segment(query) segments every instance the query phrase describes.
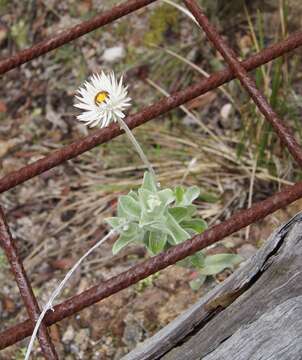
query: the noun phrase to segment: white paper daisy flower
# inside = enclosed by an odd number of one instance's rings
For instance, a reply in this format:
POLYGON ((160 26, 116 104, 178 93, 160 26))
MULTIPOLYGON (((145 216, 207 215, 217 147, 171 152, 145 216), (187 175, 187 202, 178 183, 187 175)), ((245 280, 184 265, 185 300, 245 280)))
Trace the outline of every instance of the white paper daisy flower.
POLYGON ((128 96, 127 87, 123 86, 123 80, 122 76, 118 82, 113 72, 107 75, 103 72, 100 74, 95 74, 91 76, 89 80, 84 83, 77 91, 78 95, 75 96, 78 101, 74 106, 82 110, 84 110, 82 114, 78 115, 77 119, 83 122, 89 127, 100 126, 101 128, 108 126, 111 122, 115 122, 119 119, 123 119, 125 117, 124 110, 131 105, 130 104, 131 99, 128 96))

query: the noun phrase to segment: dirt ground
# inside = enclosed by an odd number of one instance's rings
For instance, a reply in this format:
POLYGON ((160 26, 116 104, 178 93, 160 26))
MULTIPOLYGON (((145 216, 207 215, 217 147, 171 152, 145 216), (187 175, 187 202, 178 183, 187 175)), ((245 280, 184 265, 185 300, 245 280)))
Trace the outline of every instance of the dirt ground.
MULTIPOLYGON (((211 73, 224 67, 223 61, 188 17, 170 5, 161 3, 153 5, 79 39, 2 76, 0 91, 0 149, 1 177, 36 160, 92 131, 77 122, 73 99, 76 89, 88 75, 102 69, 124 74, 133 102, 130 112, 135 112, 159 99, 163 90, 170 92, 176 91, 200 79, 200 71, 211 73), (189 63, 194 63, 200 68, 197 72, 189 63)), ((302 174, 273 135, 265 152, 268 160, 255 168, 258 138, 246 124, 261 128, 255 119, 258 115, 236 81, 186 104, 186 109, 178 109, 133 131, 154 165, 162 185, 198 185, 201 189, 201 196, 196 203, 199 215, 211 225, 221 222, 237 210, 245 208, 253 201, 261 200, 278 190, 300 179, 302 174)), ((109 230, 103 219, 115 214, 117 197, 140 184, 144 169, 127 139, 121 136, 2 194, 1 203, 40 305, 45 304, 51 292, 78 258, 109 230)), ((171 321, 204 294, 231 274, 230 269, 211 278, 197 291, 192 290, 188 283, 197 277, 195 270, 173 266, 50 327, 52 337, 61 359, 118 359, 171 321)), ((0 0, 0 51, 3 58, 118 3, 118 1, 28 0, 23 2, 0 0)), ((247 11, 224 7, 217 1, 213 10, 204 0, 212 19, 242 57, 247 57, 256 51, 252 30, 259 34, 257 14, 262 13, 265 35, 262 45, 268 45, 299 28, 301 20, 299 2, 289 1, 285 29, 281 10, 283 1, 247 2, 247 11), (276 25, 274 29, 268 24, 273 21, 276 25), (229 15, 230 22, 223 21, 229 15)), ((127 269, 148 257, 142 247, 129 247, 113 258, 111 249, 115 239, 112 238, 94 253, 73 276, 59 301, 79 293, 127 269)), ((301 210, 302 202, 298 202, 231 236, 207 251, 212 254, 222 252, 238 253, 246 260, 255 253, 274 228, 301 210)), ((301 68, 298 50, 295 55, 286 57, 282 66, 282 83, 278 89, 278 109, 299 135, 301 114, 301 68), (294 71, 294 79, 283 85, 294 71)), ((4 254, 0 250, 0 331, 28 318, 4 254)), ((27 339, 0 352, 0 360, 22 359, 28 343, 27 339)), ((263 67, 268 86, 267 93, 274 82, 274 67, 263 67)), ((42 359, 37 341, 33 359, 42 359)))

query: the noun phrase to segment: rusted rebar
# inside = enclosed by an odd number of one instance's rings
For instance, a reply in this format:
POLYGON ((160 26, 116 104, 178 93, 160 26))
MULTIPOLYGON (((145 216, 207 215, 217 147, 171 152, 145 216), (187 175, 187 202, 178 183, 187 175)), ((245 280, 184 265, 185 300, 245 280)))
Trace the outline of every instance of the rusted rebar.
MULTIPOLYGON (((122 133, 120 129, 117 125, 113 124, 105 129, 100 129, 89 135, 53 152, 45 157, 6 175, 0 181, 0 193, 5 191, 34 177, 50 169, 91 149, 116 137, 122 133)), ((197 83, 171 95, 170 97, 164 98, 152 105, 133 115, 128 116, 126 120, 129 128, 132 129, 160 115, 165 113, 178 106, 198 96, 216 88, 233 79, 234 75, 230 69, 226 69, 213 74, 208 78, 204 78, 197 83)), ((291 35, 286 39, 263 50, 257 54, 242 62, 242 66, 249 71, 274 59, 302 45, 302 31, 291 35)))
POLYGON ((205 32, 209 40, 213 43, 215 47, 220 53, 233 71, 234 75, 238 78, 257 106, 260 111, 271 124, 282 142, 287 148, 299 165, 302 166, 302 149, 296 140, 290 127, 286 125, 282 121, 271 107, 265 97, 257 87, 255 82, 249 75, 247 71, 237 58, 236 54, 234 52, 221 37, 218 32, 203 13, 196 0, 183 0, 186 5, 205 32))
MULTIPOLYGON (((1 206, 0 209, 0 244, 4 251, 9 262, 20 292, 23 301, 30 319, 29 322, 32 327, 37 319, 38 319, 40 312, 38 304, 31 287, 22 263, 13 240, 1 206)), ((56 351, 48 333, 45 323, 43 323, 38 332, 38 339, 43 353, 46 359, 53 360, 59 359, 58 358, 56 351)))
MULTIPOLYGON (((203 233, 192 238, 162 253, 134 266, 128 270, 93 287, 59 304, 54 307, 54 312, 50 311, 45 315, 45 323, 49 326, 111 295, 136 283, 140 280, 163 269, 208 246, 257 221, 302 197, 302 181, 283 190, 260 202, 253 205, 248 209, 238 212, 227 220, 210 228, 203 233)), ((0 333, 0 350, 30 335, 33 330, 33 326, 31 321, 27 320, 0 333)))
POLYGON ((119 5, 94 17, 75 26, 65 30, 56 35, 53 36, 38 43, 27 49, 21 51, 14 55, 0 61, 0 75, 27 62, 61 46, 86 34, 100 27, 110 23, 128 14, 146 6, 156 1, 157 0, 129 0, 119 5))
MULTIPOLYGON (((39 339, 44 356, 48 359, 58 359, 48 334, 47 327, 97 302, 182 259, 220 240, 302 197, 302 181, 243 211, 237 213, 224 222, 212 227, 202 234, 197 236, 131 268, 127 271, 120 274, 69 299, 54 307, 55 312, 49 311, 46 316, 39 332, 39 339)), ((192 86, 186 88, 165 98, 135 114, 127 117, 127 125, 132 129, 198 96, 216 88, 235 77, 239 79, 263 114, 273 126, 280 138, 298 162, 302 165, 302 150, 295 140, 291 132, 282 122, 271 108, 266 100, 256 87, 247 72, 302 45, 302 32, 294 33, 286 39, 268 48, 240 63, 232 50, 224 43, 194 0, 183 0, 186 4, 215 46, 221 53, 231 68, 216 73, 192 86)), ((0 75, 16 67, 83 35, 151 3, 156 0, 130 0, 78 25, 18 53, 0 62, 0 75)), ((91 149, 96 146, 112 139, 122 133, 117 125, 112 125, 108 128, 99 130, 60 149, 29 165, 7 175, 0 180, 0 192, 5 191, 91 149)), ((29 319, 0 333, 0 350, 30 335, 34 327, 34 322, 39 315, 39 308, 31 288, 7 225, 3 212, 0 207, 0 241, 10 262, 18 284, 20 292, 29 315, 29 319)))

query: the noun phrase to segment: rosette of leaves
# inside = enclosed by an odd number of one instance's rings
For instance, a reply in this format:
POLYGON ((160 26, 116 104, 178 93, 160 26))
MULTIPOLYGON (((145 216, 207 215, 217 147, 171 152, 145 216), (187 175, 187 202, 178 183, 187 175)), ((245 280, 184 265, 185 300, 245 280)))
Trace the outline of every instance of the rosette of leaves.
POLYGON ((205 230, 207 226, 205 220, 192 218, 196 212, 196 206, 191 204, 199 195, 200 191, 196 185, 185 190, 182 186, 178 186, 173 190, 168 188, 164 189, 159 189, 153 176, 147 171, 144 175, 142 186, 136 191, 130 191, 128 195, 121 195, 118 200, 117 217, 108 218, 107 221, 120 235, 113 247, 113 255, 129 244, 133 243, 144 244, 151 255, 155 255, 169 247, 181 243, 189 238, 194 234, 200 233, 205 230))
MULTIPOLYGON (((119 237, 113 246, 112 250, 114 255, 123 248, 133 243, 145 245, 151 256, 155 255, 190 238, 194 235, 202 233, 207 227, 206 222, 202 219, 196 217, 196 206, 191 203, 200 196, 200 191, 197 186, 193 186, 186 189, 181 186, 176 186, 174 190, 168 188, 164 189, 160 189, 157 185, 153 175, 146 171, 141 187, 136 191, 131 191, 126 195, 120 196, 118 200, 117 216, 105 220, 119 233, 119 237)), ((238 263, 238 256, 233 254, 223 254, 207 256, 201 251, 179 262, 179 265, 187 267, 196 268, 202 277, 215 274, 226 268, 238 263), (222 262, 219 255, 225 255, 222 262)))

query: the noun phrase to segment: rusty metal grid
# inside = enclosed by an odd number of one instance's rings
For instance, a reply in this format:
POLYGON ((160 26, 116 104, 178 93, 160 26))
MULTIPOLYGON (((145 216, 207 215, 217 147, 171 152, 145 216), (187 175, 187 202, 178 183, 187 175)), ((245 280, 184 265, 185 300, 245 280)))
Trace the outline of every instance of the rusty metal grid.
MULTIPOLYGON (((225 221, 160 254, 134 266, 128 270, 89 289, 55 306, 53 311, 49 311, 46 315, 38 333, 38 337, 43 355, 47 359, 58 359, 54 346, 48 333, 47 327, 97 302, 198 251, 224 238, 302 197, 302 181, 275 194, 263 201, 253 204, 250 208, 237 212, 225 221)), ((297 48, 302 45, 302 32, 291 34, 288 38, 265 49, 240 63, 235 54, 221 38, 218 33, 205 16, 195 0, 182 0, 186 5, 217 50, 221 53, 229 67, 224 70, 215 73, 193 85, 162 99, 157 102, 126 118, 127 125, 132 129, 192 99, 218 87, 235 78, 239 79, 241 83, 266 119, 270 122, 282 142, 297 162, 302 166, 302 149, 294 138, 292 130, 285 124, 272 109, 263 95, 257 88, 252 78, 248 75, 248 71, 252 70, 297 48)), ((156 1, 154 0, 130 0, 72 28, 66 30, 52 37, 18 53, 0 62, 0 75, 104 25, 156 1)), ((5 348, 31 335, 40 310, 10 232, 3 212, 0 207, 0 242, 9 261, 21 294, 23 301, 28 313, 29 319, 1 332, 0 337, 0 350, 5 348)), ((53 152, 43 158, 6 175, 0 181, 0 194, 58 165, 118 136, 123 133, 116 124, 112 124, 53 152)))

